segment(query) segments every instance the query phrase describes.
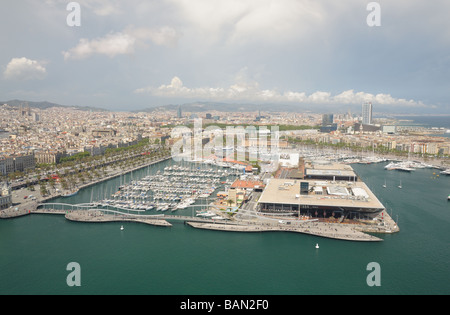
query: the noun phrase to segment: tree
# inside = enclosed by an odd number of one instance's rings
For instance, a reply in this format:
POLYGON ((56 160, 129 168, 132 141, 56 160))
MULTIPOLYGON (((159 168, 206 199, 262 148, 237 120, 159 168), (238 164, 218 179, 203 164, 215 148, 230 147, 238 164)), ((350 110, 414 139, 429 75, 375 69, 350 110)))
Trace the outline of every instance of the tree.
POLYGON ((46 184, 45 182, 41 182, 40 185, 40 190, 41 196, 46 196, 48 194, 48 190, 47 189, 46 184))

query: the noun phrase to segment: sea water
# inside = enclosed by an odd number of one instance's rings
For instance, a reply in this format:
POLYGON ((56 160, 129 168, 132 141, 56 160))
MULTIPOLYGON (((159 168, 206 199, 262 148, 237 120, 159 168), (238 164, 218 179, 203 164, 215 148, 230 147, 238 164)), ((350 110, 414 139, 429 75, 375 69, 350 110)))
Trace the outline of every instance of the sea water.
MULTIPOLYGON (((450 294, 450 202, 446 201, 450 190, 450 176, 438 176, 438 170, 422 169, 409 173, 385 170, 382 164, 352 165, 355 170, 377 196, 400 227, 400 233, 381 236, 384 242, 356 242, 327 239, 314 236, 283 232, 248 233, 201 230, 174 221, 172 227, 159 227, 136 223, 80 223, 67 221, 64 216, 35 214, 10 220, 0 220, 0 294, 86 294, 241 295, 392 294, 450 294), (71 261, 79 264, 80 286, 69 286, 67 279, 71 271, 66 268, 71 261), (366 268, 372 261, 379 264, 380 286, 369 286, 367 279, 371 271, 366 268), (403 189, 397 188, 401 179, 403 189), (318 242, 320 249, 314 248, 318 242), (386 179, 387 187, 383 187, 386 179)), ((72 203, 89 202, 92 197, 117 188, 124 179, 118 178, 81 191, 77 196, 58 200, 72 203)), ((132 174, 135 179, 155 170, 144 169, 132 174)))

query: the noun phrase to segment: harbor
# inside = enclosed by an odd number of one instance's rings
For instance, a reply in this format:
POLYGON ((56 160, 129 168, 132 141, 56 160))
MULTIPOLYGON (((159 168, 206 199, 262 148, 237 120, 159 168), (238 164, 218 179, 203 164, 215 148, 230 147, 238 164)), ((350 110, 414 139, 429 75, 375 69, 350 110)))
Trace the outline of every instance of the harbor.
MULTIPOLYGON (((38 262, 51 261, 64 266, 69 261, 78 261, 85 268, 93 269, 104 282, 88 283, 91 278, 85 269, 83 292, 115 292, 108 283, 112 281, 126 293, 123 284, 132 280, 134 284, 129 284, 130 292, 157 294, 184 292, 184 287, 192 288, 193 280, 197 287, 189 292, 204 293, 203 286, 210 282, 204 274, 213 272, 220 285, 211 284, 211 292, 224 294, 236 290, 233 281, 243 273, 265 275, 264 281, 252 280, 251 284, 238 290, 239 293, 254 292, 255 282, 261 293, 273 293, 273 287, 266 284, 267 278, 275 284, 282 278, 283 287, 277 291, 287 295, 292 290, 299 290, 299 285, 309 273, 300 270, 312 270, 312 283, 325 282, 331 292, 339 292, 345 285, 363 281, 367 275, 355 275, 355 270, 365 270, 368 261, 379 261, 383 269, 383 285, 378 292, 417 292, 412 284, 403 282, 412 274, 421 274, 432 265, 444 271, 449 253, 437 250, 445 247, 445 227, 450 221, 445 192, 446 176, 432 176, 433 169, 418 169, 414 172, 390 172, 383 168, 388 163, 352 164, 354 171, 386 207, 385 212, 358 231, 361 227, 346 220, 342 223, 286 216, 282 218, 249 210, 257 199, 252 199, 227 220, 214 220, 197 214, 224 213, 212 206, 206 209, 206 200, 210 205, 213 200, 198 198, 193 207, 171 211, 142 211, 97 209, 89 200, 100 201, 107 195, 118 191, 121 185, 127 186, 146 177, 164 173, 164 168, 176 165, 169 160, 143 169, 122 176, 81 190, 77 195, 66 198, 60 197, 47 202, 34 213, 14 220, 0 220, 1 232, 15 237, 2 243, 2 247, 20 248, 19 257, 24 250, 35 253, 33 259, 38 262), (117 274, 118 279, 106 281, 115 267, 124 265, 130 267, 117 274), (398 222, 402 229, 400 233, 387 233, 398 222), (333 286, 343 275, 347 278, 345 284, 333 286), (272 267, 279 270, 272 276, 266 274, 272 267), (422 195, 421 200, 411 200, 410 195, 422 195), (187 272, 195 277, 180 281, 187 272), (234 271, 222 276, 219 271, 223 269, 234 271), (340 273, 324 272, 338 268, 340 273), (147 223, 140 220, 140 216, 147 216, 147 223), (404 189, 397 187, 400 178, 404 189), (50 204, 65 203, 65 207, 50 204), (402 282, 396 282, 400 274, 402 282), (114 262, 109 266, 106 261, 114 262)), ((41 286, 37 279, 30 288, 25 281, 21 287, 23 292, 54 292, 64 292, 68 288, 55 285, 49 279, 50 286, 41 286)), ((438 292, 436 285, 442 290, 444 283, 439 276, 420 280, 428 292, 438 292)), ((15 260, 13 265, 17 265, 30 268, 31 264, 15 260)), ((6 274, 1 277, 12 284, 13 278, 6 274)), ((36 273, 29 271, 28 279, 36 279, 36 273)), ((192 165, 192 169, 200 167, 199 163, 192 165)), ((44 274, 52 273, 42 267, 44 274)))
MULTIPOLYGON (((172 227, 171 221, 183 222, 194 228, 236 232, 294 232, 342 240, 357 241, 381 241, 383 240, 370 234, 387 234, 399 232, 399 228, 386 211, 379 212, 383 207, 373 194, 367 195, 371 202, 353 198, 346 201, 349 206, 356 202, 360 202, 361 206, 374 208, 378 215, 364 220, 353 220, 353 212, 346 214, 337 208, 325 217, 325 212, 320 214, 302 211, 301 215, 295 211, 287 216, 280 212, 270 210, 275 199, 282 197, 283 202, 289 202, 287 187, 283 189, 285 196, 278 190, 261 196, 255 191, 245 189, 245 200, 259 199, 259 202, 244 202, 240 206, 230 207, 230 188, 235 183, 255 180, 260 177, 245 172, 245 166, 221 161, 207 160, 202 162, 186 162, 176 163, 170 160, 165 160, 109 179, 99 186, 88 185, 72 195, 42 200, 35 200, 20 210, 11 210, 0 213, 3 218, 32 214, 62 214, 69 221, 97 223, 102 222, 134 222, 166 227, 172 227), (219 199, 220 194, 228 195, 227 199, 219 199), (264 213, 265 206, 270 213, 264 213), (341 218, 334 219, 341 212, 341 218), (274 196, 268 200, 268 194, 274 196)), ((314 200, 305 196, 301 198, 311 207, 315 204, 314 200)), ((353 188, 354 192, 368 190, 367 186, 353 188)), ((300 184, 288 186, 300 191, 300 184)), ((317 199, 318 205, 322 204, 325 196, 317 199)), ((334 201, 332 197, 329 202, 345 202, 342 198, 334 201)), ((293 203, 298 198, 293 191, 293 203)))

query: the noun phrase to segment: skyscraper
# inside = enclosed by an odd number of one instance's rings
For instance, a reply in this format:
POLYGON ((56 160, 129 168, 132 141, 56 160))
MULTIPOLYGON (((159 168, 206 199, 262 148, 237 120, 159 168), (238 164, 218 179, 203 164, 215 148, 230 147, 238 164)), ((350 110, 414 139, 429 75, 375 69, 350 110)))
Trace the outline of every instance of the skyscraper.
POLYGON ((182 113, 181 106, 179 106, 177 112, 177 118, 182 118, 182 113))
POLYGON ((362 104, 362 124, 371 125, 372 123, 372 103, 368 102, 362 104))
POLYGON ((322 126, 332 125, 333 123, 333 114, 323 114, 322 117, 322 126))

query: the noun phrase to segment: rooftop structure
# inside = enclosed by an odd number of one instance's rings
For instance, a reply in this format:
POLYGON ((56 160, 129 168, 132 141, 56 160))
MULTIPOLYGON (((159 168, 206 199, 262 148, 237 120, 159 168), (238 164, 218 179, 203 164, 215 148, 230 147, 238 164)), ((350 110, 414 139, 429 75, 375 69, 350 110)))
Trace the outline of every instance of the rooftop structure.
POLYGON ((356 181, 357 177, 355 173, 351 170, 328 169, 306 169, 305 172, 305 178, 308 179, 320 179, 336 181, 356 181))

